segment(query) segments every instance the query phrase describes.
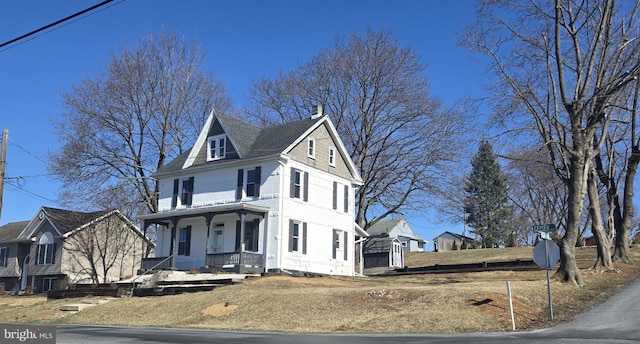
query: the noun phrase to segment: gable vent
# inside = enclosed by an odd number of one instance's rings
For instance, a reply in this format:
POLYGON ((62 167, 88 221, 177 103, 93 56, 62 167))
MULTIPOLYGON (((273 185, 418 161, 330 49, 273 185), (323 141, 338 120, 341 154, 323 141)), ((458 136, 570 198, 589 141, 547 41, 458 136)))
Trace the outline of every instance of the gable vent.
POLYGON ((312 113, 311 117, 312 119, 316 119, 322 116, 323 114, 323 109, 321 105, 313 105, 312 109, 312 113))

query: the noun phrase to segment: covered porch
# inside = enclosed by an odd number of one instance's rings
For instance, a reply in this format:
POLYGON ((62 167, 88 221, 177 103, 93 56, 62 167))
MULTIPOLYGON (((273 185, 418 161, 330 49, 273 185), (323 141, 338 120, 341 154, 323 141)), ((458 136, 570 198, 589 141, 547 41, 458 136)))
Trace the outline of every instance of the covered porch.
POLYGON ((143 258, 140 270, 178 270, 225 271, 241 273, 249 272, 254 273, 264 272, 265 261, 267 221, 268 208, 242 203, 201 207, 193 207, 139 216, 138 219, 143 221, 144 231, 154 224, 159 233, 156 244, 156 257, 143 258))

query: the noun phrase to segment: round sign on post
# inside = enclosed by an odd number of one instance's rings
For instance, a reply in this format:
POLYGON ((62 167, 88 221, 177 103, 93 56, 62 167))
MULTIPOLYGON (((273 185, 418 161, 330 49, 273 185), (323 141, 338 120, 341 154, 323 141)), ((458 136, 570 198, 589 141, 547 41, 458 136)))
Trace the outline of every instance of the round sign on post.
POLYGON ((549 270, 558 263, 560 257, 560 253, 559 246, 551 240, 542 240, 534 247, 533 252, 533 259, 535 263, 543 269, 549 270))
POLYGON ((535 245, 533 252, 533 259, 536 264, 542 268, 546 270, 546 274, 548 294, 549 310, 549 316, 550 320, 553 320, 553 310, 551 294, 551 287, 550 282, 549 271, 559 260, 560 256, 560 252, 559 248, 557 244, 551 240, 544 240, 535 245))

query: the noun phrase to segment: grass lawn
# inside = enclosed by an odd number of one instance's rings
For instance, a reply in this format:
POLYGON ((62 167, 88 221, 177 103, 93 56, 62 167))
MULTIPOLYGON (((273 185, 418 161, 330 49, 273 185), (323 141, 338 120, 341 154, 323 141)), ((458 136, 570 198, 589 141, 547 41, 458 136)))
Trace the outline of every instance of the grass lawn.
MULTIPOLYGON (((392 277, 305 277, 273 276, 248 279, 242 284, 223 287, 211 291, 159 297, 123 298, 73 314, 59 312, 60 305, 79 302, 79 300, 47 300, 42 296, 19 297, 0 296, 0 323, 33 322, 58 324, 63 323, 144 326, 185 327, 253 331, 276 331, 306 333, 443 333, 489 331, 510 331, 511 327, 506 282, 510 280, 517 330, 542 328, 569 321, 575 316, 617 292, 640 274, 640 266, 616 264, 616 272, 597 273, 586 269, 594 263, 595 249, 577 249, 579 263, 586 285, 582 288, 559 282, 552 282, 554 321, 549 322, 546 277, 544 270, 516 272, 510 271, 400 276, 392 277)), ((434 253, 430 252, 407 254, 406 262, 408 266, 499 261, 519 259, 531 259, 532 248, 490 249, 434 253)), ((632 249, 633 257, 640 263, 640 249, 632 249)))

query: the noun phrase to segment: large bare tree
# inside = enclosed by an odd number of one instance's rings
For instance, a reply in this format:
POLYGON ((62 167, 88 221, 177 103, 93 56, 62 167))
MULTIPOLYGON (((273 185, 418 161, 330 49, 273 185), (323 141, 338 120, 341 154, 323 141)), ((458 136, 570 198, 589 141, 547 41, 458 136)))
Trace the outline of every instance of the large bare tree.
POLYGON ((464 128, 468 125, 463 112, 443 110, 438 100, 431 95, 428 81, 418 55, 409 48, 401 46, 388 30, 377 31, 369 29, 363 34, 337 39, 333 47, 320 51, 307 62, 299 65, 292 71, 282 72, 274 79, 265 78, 254 84, 251 90, 251 103, 247 111, 259 121, 265 123, 283 122, 309 116, 310 108, 316 104, 321 105, 334 122, 364 181, 358 191, 356 203, 357 213, 356 221, 364 228, 389 215, 397 215, 410 211, 426 209, 447 176, 447 166, 462 150, 464 128))
POLYGON ((575 244, 578 237, 582 212, 584 207, 591 161, 602 145, 603 137, 594 143, 596 133, 600 128, 604 133, 612 118, 608 114, 615 105, 616 96, 631 84, 640 72, 639 58, 640 42, 638 38, 638 2, 551 0, 535 0, 525 1, 483 1, 478 12, 478 22, 466 32, 465 44, 490 57, 492 70, 498 81, 494 89, 499 110, 502 115, 514 116, 527 115, 532 128, 540 135, 556 171, 567 185, 568 204, 566 230, 561 245, 561 264, 556 274, 559 279, 581 285, 582 281, 575 259, 575 244))
POLYGON ((212 108, 227 111, 233 108, 222 84, 216 81, 211 74, 202 70, 203 55, 197 42, 185 39, 174 31, 164 29, 140 40, 134 46, 126 46, 111 58, 104 71, 75 84, 69 92, 64 93, 63 102, 67 110, 54 124, 61 142, 61 147, 50 155, 50 170, 62 181, 67 201, 73 200, 83 204, 95 204, 95 200, 113 200, 118 203, 110 205, 130 213, 157 211, 157 183, 149 176, 167 161, 190 147, 212 108), (94 196, 102 192, 101 198, 94 196))
POLYGON ((612 122, 606 135, 606 139, 601 151, 594 157, 594 164, 600 181, 606 191, 606 212, 608 239, 614 239, 613 261, 620 261, 626 263, 634 263, 629 251, 631 228, 633 223, 634 209, 633 199, 635 178, 640 160, 640 141, 636 129, 638 105, 638 99, 640 91, 640 83, 636 79, 633 86, 617 96, 621 99, 615 103, 627 106, 614 108, 616 121, 612 122))
POLYGON ((534 245, 537 233, 532 230, 533 226, 542 224, 553 223, 557 225, 557 230, 563 233, 566 226, 566 191, 562 181, 557 176, 548 162, 546 152, 539 149, 514 149, 508 155, 509 162, 507 166, 507 182, 509 187, 511 200, 515 208, 515 220, 519 242, 528 245, 534 245))

